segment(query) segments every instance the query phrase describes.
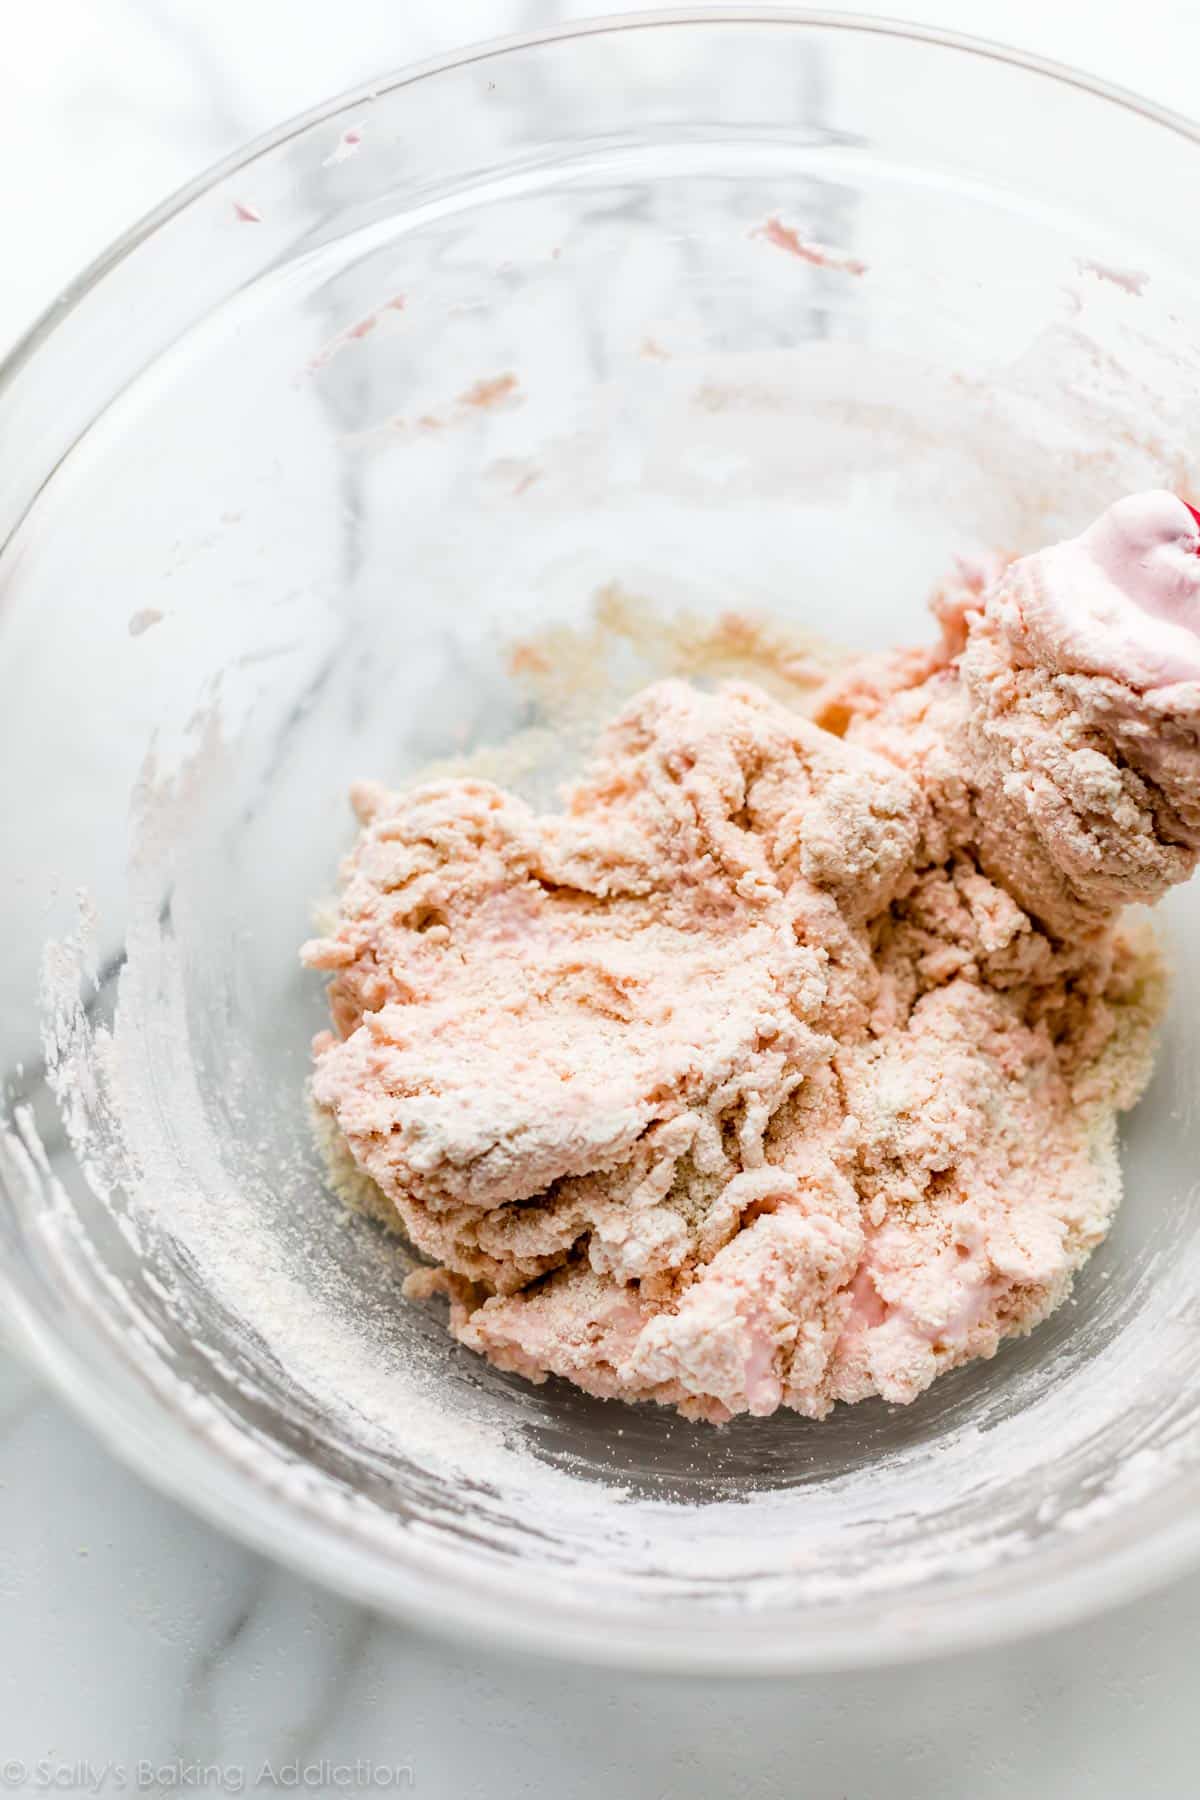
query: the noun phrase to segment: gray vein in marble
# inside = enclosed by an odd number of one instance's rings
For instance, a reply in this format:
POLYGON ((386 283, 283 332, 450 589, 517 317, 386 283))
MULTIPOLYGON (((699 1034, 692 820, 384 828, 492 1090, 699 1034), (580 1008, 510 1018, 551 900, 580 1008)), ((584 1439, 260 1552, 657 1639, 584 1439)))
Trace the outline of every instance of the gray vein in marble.
POLYGON ((184 1759, 210 1759, 225 1763, 268 1759, 276 1763, 311 1760, 336 1726, 346 1693, 354 1682, 378 1621, 366 1610, 309 1586, 257 1559, 247 1558, 246 1577, 225 1620, 197 1658, 183 1688, 177 1753, 184 1759), (286 1699, 269 1721, 246 1695, 246 1671, 266 1668, 275 1662, 286 1699))

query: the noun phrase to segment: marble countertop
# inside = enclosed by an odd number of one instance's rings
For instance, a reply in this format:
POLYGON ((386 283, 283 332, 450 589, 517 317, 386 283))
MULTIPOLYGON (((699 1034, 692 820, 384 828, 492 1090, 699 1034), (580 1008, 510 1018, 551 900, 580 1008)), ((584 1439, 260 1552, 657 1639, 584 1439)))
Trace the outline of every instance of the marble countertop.
MULTIPOLYGON (((797 1796, 799 1800, 989 1800, 993 1796, 1181 1796, 1194 1792, 1200 1740, 1192 1666, 1200 1628, 1200 1575, 1096 1622, 1007 1650, 889 1673, 738 1683, 620 1676, 490 1655, 433 1641, 325 1593, 218 1535, 121 1469, 15 1360, 0 1354, 0 1792, 354 1791, 409 1791, 446 1800, 591 1797, 797 1796)), ((467 41, 601 10, 565 0, 457 0, 453 8, 398 6, 395 0, 245 0, 235 9, 200 0, 12 0, 0 89, 4 242, 0 350, 80 266, 161 195, 278 119, 381 70, 467 41)), ((924 0, 922 19, 1025 44, 1195 112, 1200 20, 1191 6, 1155 0, 1134 10, 1109 0, 924 0)))

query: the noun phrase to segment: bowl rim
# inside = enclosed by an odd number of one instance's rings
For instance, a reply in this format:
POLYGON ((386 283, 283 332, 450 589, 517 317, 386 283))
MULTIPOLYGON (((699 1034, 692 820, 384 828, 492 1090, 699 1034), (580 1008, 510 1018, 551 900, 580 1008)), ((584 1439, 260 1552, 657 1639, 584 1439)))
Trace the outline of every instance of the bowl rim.
POLYGON ((180 186, 134 222, 91 261, 41 311, 0 360, 0 396, 53 331, 105 276, 148 237, 215 185, 296 137, 353 106, 365 104, 427 78, 542 44, 699 24, 780 25, 907 39, 1014 66, 1094 95, 1200 144, 1200 121, 1067 63, 991 39, 892 16, 804 7, 736 5, 677 6, 590 16, 567 25, 499 36, 469 44, 454 52, 407 64, 378 79, 360 84, 301 111, 251 139, 180 186))
MULTIPOLYGON (((1074 1623, 1145 1594, 1200 1561, 1200 1479, 1178 1477, 1168 1517, 1137 1541, 1105 1546, 1084 1564, 1055 1571, 1034 1588, 1008 1585, 954 1607, 943 1600, 927 1622, 897 1609, 858 1625, 823 1618, 810 1630, 782 1629, 796 1619, 780 1614, 774 1635, 742 1636, 732 1615, 711 1635, 685 1620, 615 1617, 577 1600, 551 1612, 516 1607, 500 1586, 472 1585, 470 1570, 459 1562, 451 1569, 369 1548, 296 1492, 285 1492, 208 1440, 194 1423, 155 1394, 154 1411, 106 1383, 103 1365, 68 1346, 6 1259, 0 1259, 0 1291, 6 1302, 6 1334, 60 1399, 118 1458, 158 1490, 241 1542, 369 1607, 466 1643, 615 1667, 672 1673, 776 1676, 897 1665, 1010 1642, 1074 1623)), ((1200 122, 1067 64, 978 36, 891 17, 791 6, 709 5, 604 15, 473 43, 355 86, 288 118, 209 167, 138 219, 52 300, 0 361, 0 402, 16 378, 90 292, 146 240, 218 184, 282 145, 341 114, 426 79, 542 45, 703 25, 786 27, 906 40, 1001 63, 1070 86, 1200 144, 1200 122)))

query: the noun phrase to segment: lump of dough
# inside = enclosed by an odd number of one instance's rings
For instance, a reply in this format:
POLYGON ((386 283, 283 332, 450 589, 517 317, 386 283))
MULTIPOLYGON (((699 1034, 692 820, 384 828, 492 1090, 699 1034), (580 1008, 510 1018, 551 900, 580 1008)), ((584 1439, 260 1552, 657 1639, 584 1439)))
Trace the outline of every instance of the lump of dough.
POLYGON ((613 723, 562 811, 541 815, 488 782, 446 779, 394 793, 368 783, 353 792, 363 830, 343 869, 337 923, 303 957, 328 973, 332 1029, 316 1040, 313 1093, 349 1152, 435 1266, 410 1279, 411 1292, 447 1294, 453 1332, 468 1346, 535 1381, 554 1374, 604 1397, 653 1400, 710 1421, 787 1406, 814 1417, 871 1394, 907 1403, 945 1370, 1031 1328, 1062 1300, 1120 1198, 1114 1121, 1143 1085, 1163 982, 1153 944, 1119 915, 1190 873, 1200 846, 1200 532, 1183 504, 1161 494, 1123 502, 1080 539, 1006 567, 968 572, 939 598, 940 645, 855 664, 826 692, 815 724, 743 684, 706 693, 674 680, 646 689, 613 723))

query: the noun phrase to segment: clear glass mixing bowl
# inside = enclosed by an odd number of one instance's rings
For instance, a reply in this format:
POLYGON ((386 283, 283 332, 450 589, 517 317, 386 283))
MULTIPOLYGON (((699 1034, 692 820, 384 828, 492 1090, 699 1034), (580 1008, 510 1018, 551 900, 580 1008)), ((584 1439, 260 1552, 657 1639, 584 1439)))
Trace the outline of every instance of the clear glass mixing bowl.
POLYGON ((861 1404, 817 1425, 789 1415, 713 1429, 498 1374, 450 1342, 435 1308, 401 1301, 404 1256, 370 1221, 342 1218, 311 1140, 303 1089, 323 994, 295 957, 352 829, 343 793, 362 774, 391 779, 532 726, 526 786, 542 794, 566 765, 512 671, 512 644, 557 628, 624 690, 648 672, 644 644, 591 627, 597 592, 622 589, 643 621, 761 608, 857 647, 923 636, 923 597, 960 549, 1023 549, 1077 527, 1121 491, 1168 483, 1195 492, 1198 134, 1127 96, 1003 51, 862 19, 713 12, 626 20, 487 48, 385 81, 289 125, 178 196, 79 280, 10 360, 0 393, 0 736, 5 770, 3 1320, 74 1406, 147 1476, 254 1543, 386 1610, 515 1644, 631 1663, 743 1670, 855 1665, 1023 1633, 1159 1581, 1200 1548, 1198 891, 1178 892, 1162 911, 1178 968, 1174 1006, 1153 1088, 1124 1133, 1128 1195, 1117 1227, 1058 1316, 991 1362, 948 1376, 909 1410, 861 1404))

